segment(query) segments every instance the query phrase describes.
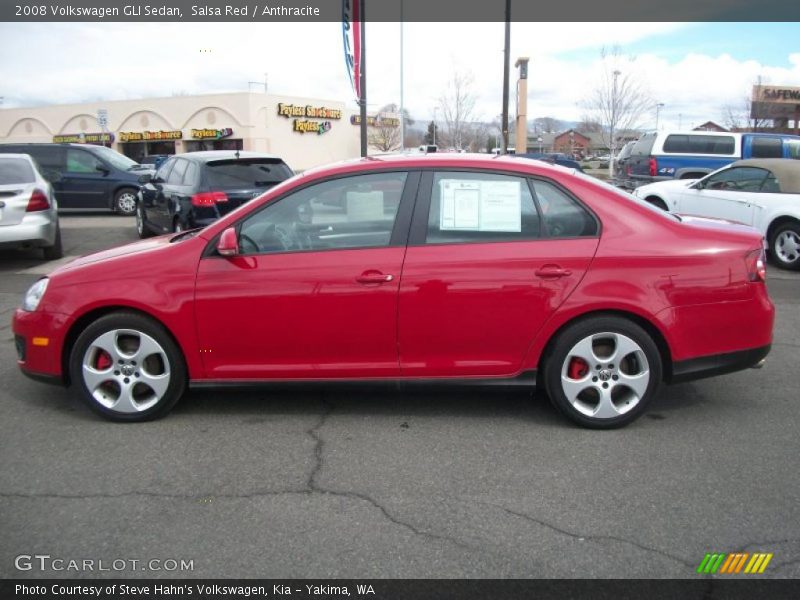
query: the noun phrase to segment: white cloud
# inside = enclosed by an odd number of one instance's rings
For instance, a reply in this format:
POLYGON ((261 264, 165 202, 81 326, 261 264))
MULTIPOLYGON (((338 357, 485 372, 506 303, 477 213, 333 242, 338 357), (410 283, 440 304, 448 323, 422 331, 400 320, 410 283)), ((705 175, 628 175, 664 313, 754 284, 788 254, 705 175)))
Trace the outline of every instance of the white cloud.
MULTIPOLYGON (((248 90, 248 81, 262 81, 266 71, 272 93, 345 100, 355 106, 344 66, 340 24, 192 23, 0 24, 0 92, 7 105, 55 103, 248 90)), ((514 23, 512 27, 512 114, 515 78, 513 63, 518 56, 530 56, 529 117, 548 115, 567 120, 578 120, 584 111, 577 104, 588 95, 598 74, 598 47, 645 42, 656 37, 662 46, 672 32, 694 25, 665 23, 514 23)), ((405 105, 420 121, 428 119, 453 67, 469 71, 475 76, 476 115, 491 121, 501 110, 504 25, 500 23, 407 23, 404 28, 405 105)), ((634 64, 656 100, 665 103, 661 122, 675 127, 681 113, 683 125, 721 119, 725 104, 741 103, 759 74, 772 83, 800 85, 800 53, 787 54, 788 66, 764 65, 755 60, 738 60, 727 54, 709 55, 700 48, 678 60, 641 52, 634 64)), ((368 100, 372 108, 399 100, 399 23, 371 23, 367 31, 368 100)))

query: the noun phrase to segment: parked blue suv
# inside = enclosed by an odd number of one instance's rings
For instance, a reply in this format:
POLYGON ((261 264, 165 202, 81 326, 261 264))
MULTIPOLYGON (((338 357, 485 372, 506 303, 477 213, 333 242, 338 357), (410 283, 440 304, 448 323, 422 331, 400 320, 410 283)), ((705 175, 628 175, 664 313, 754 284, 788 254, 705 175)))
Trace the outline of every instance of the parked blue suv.
POLYGON ((673 132, 661 131, 644 133, 633 146, 625 166, 625 177, 633 187, 656 181, 675 179, 697 179, 735 161, 748 158, 800 158, 800 136, 776 133, 747 133, 700 131, 673 132))
POLYGON ((135 215, 140 176, 152 170, 107 147, 81 144, 13 143, 0 145, 0 153, 23 153, 32 156, 52 183, 60 209, 110 209, 122 215, 135 215))

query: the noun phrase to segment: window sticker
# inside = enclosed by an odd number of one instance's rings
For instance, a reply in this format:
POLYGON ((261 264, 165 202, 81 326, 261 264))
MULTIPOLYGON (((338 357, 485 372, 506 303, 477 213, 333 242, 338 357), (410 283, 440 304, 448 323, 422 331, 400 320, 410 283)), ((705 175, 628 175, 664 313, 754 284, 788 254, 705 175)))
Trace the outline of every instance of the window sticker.
POLYGON ((486 181, 446 179, 440 180, 440 230, 460 230, 498 232, 521 232, 521 186, 519 181, 486 181))

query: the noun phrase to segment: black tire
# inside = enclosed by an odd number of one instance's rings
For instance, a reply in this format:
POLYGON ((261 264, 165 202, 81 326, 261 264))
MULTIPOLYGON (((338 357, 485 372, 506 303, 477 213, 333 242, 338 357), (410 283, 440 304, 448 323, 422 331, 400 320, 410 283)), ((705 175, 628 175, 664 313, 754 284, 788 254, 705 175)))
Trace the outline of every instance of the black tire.
POLYGON ((63 248, 60 227, 57 223, 56 228, 56 232, 54 244, 51 246, 43 248, 43 255, 45 260, 56 260, 63 257, 63 248))
POLYGON ((132 188, 122 188, 115 194, 113 206, 114 212, 123 216, 132 216, 136 214, 136 211, 138 202, 136 189, 132 188))
MULTIPOLYGON (((131 312, 115 312, 101 317, 89 325, 78 337, 71 351, 69 362, 72 385, 91 410, 108 419, 121 422, 135 422, 156 419, 168 413, 184 393, 187 381, 187 372, 183 355, 163 326, 151 318, 131 312), (95 379, 101 382, 90 391, 84 373, 84 360, 94 369, 95 379), (110 343, 119 351, 123 345, 126 351, 105 358, 100 356, 103 352, 100 347, 108 347, 110 343), (157 343, 158 351, 149 352, 141 349, 143 344, 153 349, 152 342, 157 343), (156 387, 164 387, 162 394, 148 386, 148 382, 158 382, 156 387), (101 339, 106 333, 113 342, 101 339), (127 411, 114 408, 118 406, 127 407, 127 411), (133 339, 137 336, 139 340, 138 347, 133 339), (125 389, 130 390, 130 394, 122 394, 125 389), (105 364, 98 364, 101 357, 105 364), (125 403, 124 398, 132 398, 125 403), (116 358, 123 358, 122 363, 116 358)), ((87 369, 87 378, 93 372, 87 369)))
POLYGON ((145 239, 151 237, 153 234, 149 228, 147 223, 145 214, 142 205, 137 203, 136 218, 136 224, 138 237, 141 239, 145 239))
POLYGON ((568 418, 582 426, 595 429, 608 429, 624 426, 641 416, 659 389, 662 379, 663 369, 660 354, 656 345, 650 336, 642 327, 624 318, 609 315, 593 317, 578 321, 568 326, 559 334, 545 358, 543 369, 543 380, 548 396, 555 407, 568 418), (580 367, 580 359, 572 351, 580 341, 584 343, 588 340, 594 356, 593 364, 589 364, 586 373, 578 369, 573 379, 571 369, 576 366, 580 367), (605 345, 621 343, 615 347, 614 352, 627 345, 631 340, 638 349, 618 357, 612 354, 598 359, 593 344, 597 344, 598 353, 605 345), (639 376, 644 377, 645 372, 648 378, 640 383, 645 392, 638 396, 633 388, 626 385, 626 378, 639 376), (601 413, 601 399, 604 392, 612 400, 617 393, 616 400, 604 405, 613 416, 598 417, 588 413, 601 413), (582 390, 572 401, 566 396, 565 385, 570 385, 572 390, 582 390), (622 364, 609 362, 622 358, 622 364), (562 374, 566 379, 562 385, 562 374))
POLYGON ((778 267, 789 270, 800 270, 800 223, 789 221, 777 227, 770 237, 769 242, 770 255, 773 261, 778 267), (793 247, 789 246, 791 243, 793 247))
POLYGON ((665 202, 661 198, 654 196, 646 197, 646 201, 652 205, 666 212, 670 212, 665 202))

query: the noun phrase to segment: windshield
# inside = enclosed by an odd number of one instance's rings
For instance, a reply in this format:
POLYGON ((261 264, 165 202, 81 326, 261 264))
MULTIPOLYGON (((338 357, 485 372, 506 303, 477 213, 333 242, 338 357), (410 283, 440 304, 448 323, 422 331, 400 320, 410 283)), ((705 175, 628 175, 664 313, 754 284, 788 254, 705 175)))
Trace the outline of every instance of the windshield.
POLYGON ((101 146, 96 146, 91 148, 91 151, 96 155, 100 157, 117 169, 122 170, 129 170, 133 167, 138 166, 138 163, 127 157, 109 148, 101 146))
POLYGON ((655 206, 648 202, 602 180, 575 170, 574 174, 578 177, 601 187, 628 201, 633 202, 640 206, 644 207, 663 218, 669 218, 674 220, 681 221, 680 217, 655 206))

